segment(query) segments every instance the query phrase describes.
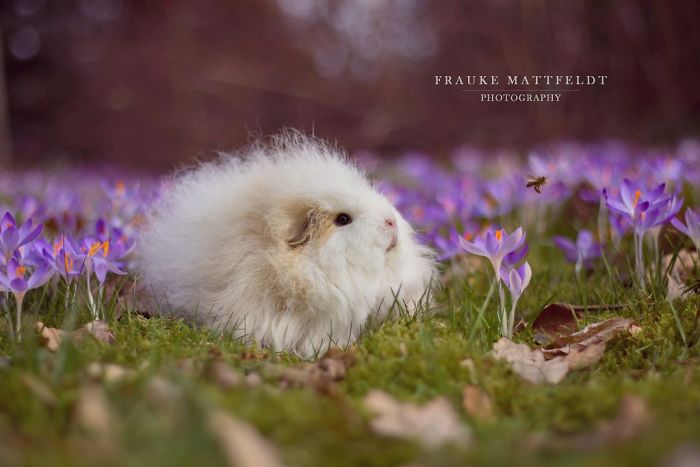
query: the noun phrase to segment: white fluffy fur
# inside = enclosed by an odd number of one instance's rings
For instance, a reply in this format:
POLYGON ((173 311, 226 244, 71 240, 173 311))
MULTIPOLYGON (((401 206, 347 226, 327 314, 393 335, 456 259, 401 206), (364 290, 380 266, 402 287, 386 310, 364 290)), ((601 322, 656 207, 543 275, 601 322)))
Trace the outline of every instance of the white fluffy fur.
POLYGON ((372 314, 384 319, 395 302, 395 296, 411 310, 426 293, 434 270, 432 251, 414 241, 414 231, 387 199, 375 190, 360 170, 346 160, 343 154, 321 142, 293 133, 274 138, 269 145, 257 144, 241 154, 224 156, 216 162, 204 164, 175 178, 151 216, 140 237, 139 258, 142 282, 157 300, 161 313, 186 317, 218 330, 231 332, 237 337, 246 336, 277 350, 285 350, 309 357, 324 351, 330 343, 353 343, 372 314), (294 249, 288 243, 309 212, 315 209, 334 216, 342 212, 350 214, 354 221, 346 226, 331 226, 327 235, 294 249), (398 223, 398 243, 390 249, 392 233, 384 220, 394 217, 398 223))

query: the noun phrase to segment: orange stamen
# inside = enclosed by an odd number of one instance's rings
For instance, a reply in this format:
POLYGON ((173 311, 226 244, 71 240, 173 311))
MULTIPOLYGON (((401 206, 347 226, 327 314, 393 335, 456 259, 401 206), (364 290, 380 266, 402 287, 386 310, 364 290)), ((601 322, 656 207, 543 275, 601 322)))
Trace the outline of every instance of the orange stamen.
POLYGON ((502 240, 503 230, 501 229, 496 231, 495 234, 496 237, 499 242, 502 240))
POLYGON ((68 254, 64 254, 64 262, 65 270, 66 272, 74 270, 73 269, 74 261, 72 257, 68 254))
POLYGON ((102 243, 100 242, 96 242, 91 245, 89 250, 87 254, 88 254, 88 256, 92 257, 98 252, 101 247, 102 249, 102 243))
POLYGON ((125 182, 120 180, 116 182, 116 192, 119 196, 120 195, 124 194, 126 188, 125 183, 125 182))
POLYGON ((64 239, 62 238, 56 243, 55 243, 53 247, 53 252, 55 256, 63 247, 64 245, 64 239))
POLYGON ((23 278, 24 275, 26 271, 26 267, 24 266, 19 266, 16 270, 16 277, 19 278, 23 278))
POLYGON ((640 190, 635 191, 634 206, 636 208, 638 203, 641 196, 641 194, 640 190))

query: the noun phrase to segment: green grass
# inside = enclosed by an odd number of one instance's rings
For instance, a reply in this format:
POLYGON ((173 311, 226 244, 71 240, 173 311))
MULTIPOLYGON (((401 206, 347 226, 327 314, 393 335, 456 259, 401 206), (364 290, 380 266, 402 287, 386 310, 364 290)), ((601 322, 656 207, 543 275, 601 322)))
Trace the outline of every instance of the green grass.
MULTIPOLYGON (((609 346, 604 359, 591 368, 571 373, 557 386, 528 384, 486 354, 498 336, 494 295, 479 325, 475 321, 490 284, 485 266, 475 273, 460 274, 436 294, 436 312, 412 318, 406 317, 369 329, 357 344, 357 360, 334 396, 321 396, 309 388, 282 389, 274 378, 264 377, 266 364, 300 365, 297 358, 244 347, 241 343, 169 319, 145 318, 112 302, 107 318, 117 338, 113 346, 90 340, 65 343, 55 355, 39 345, 32 332, 22 345, 11 344, 2 329, 0 354, 10 357, 10 363, 0 368, 0 465, 202 465, 226 463, 222 451, 206 424, 206 413, 223 409, 252 424, 278 448, 284 461, 291 465, 499 465, 649 465, 663 459, 675 446, 700 438, 700 358, 697 347, 684 345, 679 330, 691 337, 700 300, 694 295, 675 302, 677 322, 668 303, 658 293, 644 296, 610 276, 602 265, 594 274, 577 283, 571 267, 549 248, 536 247, 529 257, 535 275, 518 308, 532 319, 547 302, 592 303, 623 303, 626 307, 617 314, 633 318, 644 329, 639 335, 619 338, 609 346), (414 443, 378 436, 369 429, 370 414, 363 408, 362 398, 372 389, 384 389, 399 400, 420 403, 445 395, 475 435, 472 445, 427 450, 414 443), (592 449, 564 448, 571 437, 596 430, 597 425, 614 417, 625 394, 639 395, 647 402, 653 422, 631 441, 612 443, 592 449), (92 384, 104 388, 111 418, 107 439, 96 439, 81 427, 77 413, 83 387, 92 384), (223 390, 202 372, 186 371, 183 362, 206 363, 218 349, 227 363, 245 373, 261 372, 264 381, 261 385, 223 390), (461 395, 465 384, 477 384, 492 398, 495 408, 495 421, 473 420, 462 408, 461 395), (118 381, 92 380, 86 366, 95 361, 115 363, 134 370, 136 376, 118 381), (165 392, 154 389, 154 380, 170 382, 165 392), (473 369, 462 363, 471 358, 473 369)), ((86 310, 65 311, 61 300, 37 291, 28 297, 25 321, 29 328, 37 317, 53 327, 79 325, 88 320, 86 310)), ((609 317, 611 312, 588 315, 581 325, 609 317)), ((532 344, 530 332, 517 335, 515 339, 532 344)))

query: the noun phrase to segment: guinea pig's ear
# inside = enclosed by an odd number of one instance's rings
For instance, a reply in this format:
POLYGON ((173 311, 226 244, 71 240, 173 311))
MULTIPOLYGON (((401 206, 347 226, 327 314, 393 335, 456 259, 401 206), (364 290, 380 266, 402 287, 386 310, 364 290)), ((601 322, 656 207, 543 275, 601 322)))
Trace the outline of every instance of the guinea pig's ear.
POLYGON ((294 249, 304 245, 317 236, 322 225, 323 216, 320 210, 313 208, 308 208, 294 219, 291 229, 290 236, 291 237, 287 242, 290 247, 294 249))

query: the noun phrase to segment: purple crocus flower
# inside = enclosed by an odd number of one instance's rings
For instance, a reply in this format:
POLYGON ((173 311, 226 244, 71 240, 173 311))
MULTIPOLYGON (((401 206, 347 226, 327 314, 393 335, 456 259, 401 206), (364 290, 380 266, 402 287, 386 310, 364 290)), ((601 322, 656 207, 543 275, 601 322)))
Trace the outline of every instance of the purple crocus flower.
POLYGON ((0 248, 7 262, 13 251, 31 242, 39 236, 42 230, 41 224, 32 229, 33 225, 31 219, 27 220, 22 226, 18 227, 14 218, 8 211, 0 220, 0 248))
POLYGON ((450 226, 447 238, 444 237, 437 233, 432 236, 432 240, 438 250, 439 254, 437 258, 438 261, 446 261, 458 255, 462 251, 459 244, 459 240, 460 236, 455 226, 450 226))
POLYGON ((472 243, 463 237, 459 237, 459 243, 462 248, 468 252, 480 256, 487 257, 491 262, 495 272, 498 276, 503 259, 505 256, 519 248, 525 242, 525 236, 521 226, 509 235, 504 229, 495 230, 491 229, 487 230, 486 233, 479 236, 472 243))
POLYGON ((94 271, 95 275, 100 283, 105 283, 107 272, 111 272, 122 275, 127 273, 118 268, 116 262, 128 253, 126 250, 127 246, 124 242, 116 242, 113 249, 111 241, 106 241, 102 242, 92 238, 85 238, 82 242, 77 245, 73 244, 73 251, 79 251, 78 258, 84 263, 88 276, 88 283, 90 274, 94 271))
POLYGON ((520 267, 509 269, 505 267, 501 267, 500 276, 503 281, 506 285, 510 292, 512 300, 516 303, 529 284, 532 276, 531 268, 528 262, 524 262, 520 267))
POLYGON ((8 261, 7 268, 7 274, 0 273, 0 290, 7 292, 11 292, 17 295, 23 296, 26 291, 43 286, 50 279, 54 272, 46 261, 42 261, 33 267, 26 263, 22 264, 15 256, 8 261))
POLYGON ((515 311, 519 300, 522 294, 529 284, 532 276, 532 272, 529 263, 525 262, 520 267, 509 269, 503 266, 500 270, 500 278, 506 284, 511 296, 511 308, 507 316, 504 304, 502 306, 502 316, 501 320, 502 334, 506 337, 511 339, 515 322, 515 311))
POLYGON ((685 225, 679 219, 675 218, 671 220, 672 225, 678 230, 690 238, 694 245, 696 250, 700 251, 700 217, 691 209, 687 207, 685 214, 685 225))
POLYGON ((503 261, 503 265, 509 268, 513 267, 521 261, 527 254, 529 250, 529 246, 527 242, 523 242, 522 245, 515 250, 508 254, 504 256, 503 261))
POLYGON ((608 189, 604 190, 607 205, 610 209, 622 214, 629 216, 633 221, 637 219, 640 212, 646 211, 651 205, 658 201, 663 194, 665 188, 665 184, 658 185, 655 189, 649 191, 645 191, 635 185, 628 179, 624 179, 621 185, 620 190, 619 199, 610 195, 608 189))
POLYGON ((21 342, 21 327, 22 309, 24 297, 27 291, 33 289, 40 287, 49 281, 54 272, 47 262, 41 260, 35 264, 23 263, 18 259, 18 255, 14 255, 8 262, 6 266, 6 273, 0 272, 0 291, 9 292, 14 294, 16 303, 16 319, 14 331, 18 342, 21 342))
POLYGON ((578 276, 583 267, 590 268, 593 259, 601 255, 601 245, 595 241, 593 235, 590 231, 583 229, 578 234, 575 243, 567 238, 560 236, 555 236, 552 240, 555 245, 562 250, 566 258, 570 262, 575 263, 576 272, 578 276))

